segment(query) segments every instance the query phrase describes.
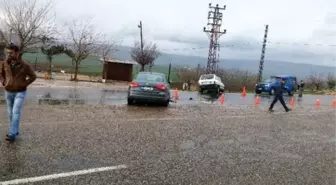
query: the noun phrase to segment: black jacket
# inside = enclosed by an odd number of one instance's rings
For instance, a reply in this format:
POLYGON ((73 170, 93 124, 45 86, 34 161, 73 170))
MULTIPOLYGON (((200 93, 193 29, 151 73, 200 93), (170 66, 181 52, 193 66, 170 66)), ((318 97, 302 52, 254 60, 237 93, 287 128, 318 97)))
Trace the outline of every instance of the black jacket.
POLYGON ((302 81, 299 85, 298 83, 298 89, 303 88, 304 88, 304 84, 305 85, 302 81))
POLYGON ((282 94, 285 93, 287 92, 287 89, 286 89, 284 84, 280 83, 278 84, 274 87, 275 93, 275 95, 280 96, 284 95, 282 94))

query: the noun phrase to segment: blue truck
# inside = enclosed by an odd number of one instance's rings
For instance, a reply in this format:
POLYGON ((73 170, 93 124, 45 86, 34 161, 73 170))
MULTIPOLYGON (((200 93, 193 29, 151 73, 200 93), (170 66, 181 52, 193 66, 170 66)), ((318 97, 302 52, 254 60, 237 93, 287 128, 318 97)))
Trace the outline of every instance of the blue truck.
POLYGON ((275 75, 277 76, 272 76, 269 78, 263 81, 255 86, 255 93, 257 94, 261 94, 262 92, 266 92, 270 94, 268 95, 274 95, 274 88, 280 80, 286 81, 285 82, 285 87, 289 96, 292 96, 297 90, 298 85, 297 83, 297 79, 295 76, 287 75, 275 75))

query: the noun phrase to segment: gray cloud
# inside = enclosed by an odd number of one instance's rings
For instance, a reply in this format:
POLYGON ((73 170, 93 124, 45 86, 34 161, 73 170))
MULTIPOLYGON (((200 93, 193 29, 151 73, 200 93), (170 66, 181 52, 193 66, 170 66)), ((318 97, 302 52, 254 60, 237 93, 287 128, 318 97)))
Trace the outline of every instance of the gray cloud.
MULTIPOLYGON (((242 36, 240 37, 235 36, 237 37, 226 38, 226 35, 222 35, 222 36, 219 40, 220 46, 223 48, 229 48, 241 50, 251 50, 260 49, 261 45, 261 42, 251 37, 250 38, 242 36)), ((181 36, 173 35, 167 37, 163 36, 155 36, 154 38, 158 40, 168 40, 172 42, 186 44, 190 44, 191 46, 192 47, 197 48, 201 47, 208 48, 210 40, 206 34, 204 34, 204 37, 185 37, 181 36)))
POLYGON ((335 13, 330 12, 326 14, 324 21, 326 25, 335 25, 336 23, 336 13, 335 13))
MULTIPOLYGON (((294 62, 329 65, 335 66, 335 53, 331 51, 334 48, 327 46, 312 46, 296 45, 298 46, 287 44, 288 45, 282 44, 268 43, 266 49, 266 58, 269 60, 274 60, 294 62)), ((256 39, 245 37, 236 37, 229 40, 222 39, 220 53, 219 51, 220 58, 235 58, 256 60, 260 59, 262 44, 260 40, 259 43, 256 39)), ((184 55, 193 55, 198 56, 207 57, 208 54, 209 40, 193 38, 186 38, 175 36, 169 37, 170 41, 181 43, 187 43, 191 46, 189 48, 172 50, 167 51, 171 53, 176 53, 184 55)))

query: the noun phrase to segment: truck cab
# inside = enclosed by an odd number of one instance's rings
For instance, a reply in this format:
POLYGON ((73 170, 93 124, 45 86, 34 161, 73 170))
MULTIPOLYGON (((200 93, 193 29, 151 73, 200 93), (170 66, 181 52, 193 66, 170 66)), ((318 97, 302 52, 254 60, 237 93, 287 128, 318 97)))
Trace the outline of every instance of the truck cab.
POLYGON ((277 76, 272 76, 258 84, 256 84, 255 89, 255 93, 257 94, 261 94, 262 92, 266 92, 270 94, 268 95, 274 95, 275 86, 276 86, 278 81, 283 80, 281 81, 285 81, 285 87, 289 96, 292 96, 297 90, 297 79, 295 76, 287 75, 275 75, 277 76))

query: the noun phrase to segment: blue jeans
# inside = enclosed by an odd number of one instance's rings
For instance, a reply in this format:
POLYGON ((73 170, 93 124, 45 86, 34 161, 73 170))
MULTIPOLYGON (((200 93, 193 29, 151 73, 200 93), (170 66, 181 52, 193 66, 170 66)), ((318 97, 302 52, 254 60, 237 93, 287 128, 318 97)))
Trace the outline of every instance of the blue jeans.
POLYGON ((26 95, 26 91, 22 92, 8 92, 6 91, 5 95, 7 104, 8 112, 8 116, 10 124, 9 131, 9 135, 16 136, 19 131, 20 121, 21 117, 21 113, 23 105, 26 95))

